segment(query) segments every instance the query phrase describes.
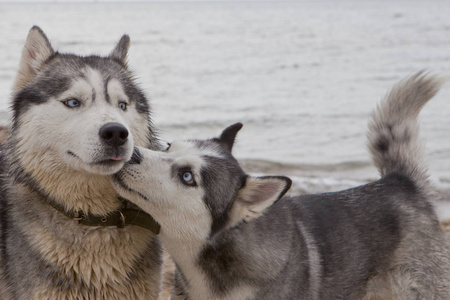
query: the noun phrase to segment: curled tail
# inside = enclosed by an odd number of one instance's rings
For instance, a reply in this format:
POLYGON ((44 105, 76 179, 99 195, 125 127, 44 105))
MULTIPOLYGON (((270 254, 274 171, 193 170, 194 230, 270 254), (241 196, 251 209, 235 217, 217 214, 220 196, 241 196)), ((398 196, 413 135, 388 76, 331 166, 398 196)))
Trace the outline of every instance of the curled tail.
POLYGON ((398 172, 409 177, 413 181, 420 186, 428 185, 428 177, 427 170, 423 162, 423 153, 421 144, 419 141, 419 126, 417 117, 422 108, 437 92, 444 82, 435 76, 431 76, 421 72, 401 81, 395 86, 377 108, 369 125, 368 139, 369 141, 369 148, 375 165, 382 176, 392 172, 398 172))

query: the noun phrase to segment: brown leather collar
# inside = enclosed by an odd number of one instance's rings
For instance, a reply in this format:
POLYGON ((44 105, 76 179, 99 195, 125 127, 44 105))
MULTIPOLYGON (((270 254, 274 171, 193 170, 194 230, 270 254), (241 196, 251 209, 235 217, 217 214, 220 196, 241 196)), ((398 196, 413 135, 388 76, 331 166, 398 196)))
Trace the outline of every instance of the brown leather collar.
POLYGON ((48 202, 52 207, 66 216, 76 221, 80 224, 88 226, 115 226, 121 228, 123 228, 128 225, 140 226, 149 230, 158 235, 160 231, 160 225, 152 216, 139 209, 131 208, 127 208, 128 201, 121 199, 124 204, 124 207, 118 210, 112 212, 104 216, 95 215, 90 213, 86 214, 82 212, 74 211, 66 211, 62 205, 54 202, 48 202))

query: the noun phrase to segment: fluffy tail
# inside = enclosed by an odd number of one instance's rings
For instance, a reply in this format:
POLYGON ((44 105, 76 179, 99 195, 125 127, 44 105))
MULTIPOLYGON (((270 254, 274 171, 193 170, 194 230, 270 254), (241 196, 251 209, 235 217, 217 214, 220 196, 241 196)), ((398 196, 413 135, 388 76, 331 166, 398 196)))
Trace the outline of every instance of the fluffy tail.
POLYGON ((419 141, 419 126, 417 117, 422 108, 437 92, 442 85, 443 81, 436 77, 425 74, 421 72, 401 81, 395 86, 377 108, 373 115, 372 120, 369 125, 368 139, 369 141, 369 148, 375 165, 382 176, 392 172, 398 172, 407 176, 420 186, 428 185, 428 176, 426 167, 424 165, 422 155, 422 147, 419 141))

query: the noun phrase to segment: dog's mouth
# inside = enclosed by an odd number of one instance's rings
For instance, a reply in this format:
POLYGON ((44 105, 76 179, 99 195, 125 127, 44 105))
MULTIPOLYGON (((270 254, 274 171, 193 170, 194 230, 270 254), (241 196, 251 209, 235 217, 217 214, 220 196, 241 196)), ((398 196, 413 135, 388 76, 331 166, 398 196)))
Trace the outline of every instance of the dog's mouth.
POLYGON ((72 151, 67 151, 67 155, 75 159, 70 163, 71 167, 77 170, 87 171, 88 173, 106 175, 111 175, 117 172, 122 168, 126 161, 128 157, 124 155, 118 155, 115 153, 103 153, 103 155, 95 157, 91 160, 87 160, 72 151))
POLYGON ((101 159, 90 162, 87 162, 70 150, 66 152, 71 156, 76 158, 86 164, 91 165, 110 166, 118 165, 119 164, 123 163, 124 159, 122 156, 115 154, 116 155, 111 155, 107 158, 105 159, 101 159))

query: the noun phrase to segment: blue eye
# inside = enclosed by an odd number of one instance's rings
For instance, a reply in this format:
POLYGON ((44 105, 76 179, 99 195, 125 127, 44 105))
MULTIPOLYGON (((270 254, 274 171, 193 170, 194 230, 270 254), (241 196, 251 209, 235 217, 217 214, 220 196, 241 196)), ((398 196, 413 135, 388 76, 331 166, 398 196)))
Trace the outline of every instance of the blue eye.
POLYGON ((70 99, 63 101, 63 104, 70 108, 74 108, 80 106, 80 101, 75 99, 70 99))
POLYGON ((119 104, 119 108, 123 110, 124 112, 127 108, 127 104, 124 102, 120 102, 119 104))
POLYGON ((196 183, 193 176, 192 172, 188 171, 187 172, 183 172, 181 175, 182 182, 187 185, 190 186, 195 186, 196 184, 196 183))

